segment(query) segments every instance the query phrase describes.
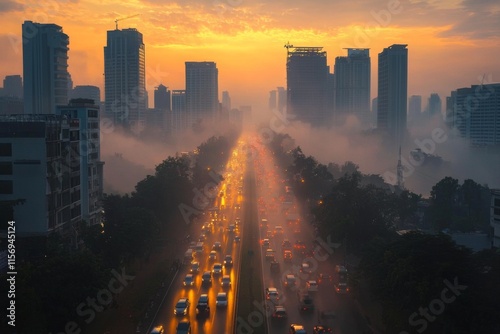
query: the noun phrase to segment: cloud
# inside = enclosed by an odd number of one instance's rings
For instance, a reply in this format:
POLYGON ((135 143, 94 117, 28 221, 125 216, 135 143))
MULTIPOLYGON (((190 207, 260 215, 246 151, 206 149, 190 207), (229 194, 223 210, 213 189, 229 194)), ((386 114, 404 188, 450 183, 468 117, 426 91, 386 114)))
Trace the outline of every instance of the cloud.
POLYGON ((12 0, 2 0, 0 3, 0 13, 10 12, 17 11, 23 11, 24 9, 24 5, 12 0))

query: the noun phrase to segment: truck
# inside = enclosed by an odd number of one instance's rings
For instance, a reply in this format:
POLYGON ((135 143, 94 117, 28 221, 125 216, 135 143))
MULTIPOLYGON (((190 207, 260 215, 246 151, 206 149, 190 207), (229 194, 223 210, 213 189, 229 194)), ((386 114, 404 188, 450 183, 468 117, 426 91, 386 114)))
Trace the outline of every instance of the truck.
POLYGON ((345 294, 349 292, 348 281, 348 272, 344 265, 337 265, 336 268, 334 277, 334 281, 335 291, 339 294, 345 294))

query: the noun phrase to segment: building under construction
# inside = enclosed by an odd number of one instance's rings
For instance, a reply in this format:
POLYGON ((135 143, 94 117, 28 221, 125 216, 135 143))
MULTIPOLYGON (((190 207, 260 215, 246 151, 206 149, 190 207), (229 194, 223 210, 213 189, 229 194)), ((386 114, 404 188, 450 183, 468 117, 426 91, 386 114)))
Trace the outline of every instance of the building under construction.
POLYGON ((327 65, 327 56, 322 47, 296 47, 288 44, 284 46, 287 48, 287 113, 294 119, 317 125, 325 124, 328 118, 328 86, 329 69, 327 65))

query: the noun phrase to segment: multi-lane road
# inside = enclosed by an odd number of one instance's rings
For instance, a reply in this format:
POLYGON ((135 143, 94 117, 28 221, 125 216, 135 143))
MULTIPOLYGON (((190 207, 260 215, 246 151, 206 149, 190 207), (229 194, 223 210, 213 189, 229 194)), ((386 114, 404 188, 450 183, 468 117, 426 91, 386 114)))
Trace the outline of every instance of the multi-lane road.
MULTIPOLYGON (((240 328, 236 323, 237 302, 253 303, 237 300, 237 289, 246 287, 238 287, 241 253, 241 242, 235 240, 237 236, 243 239, 241 224, 259 224, 260 240, 269 238, 269 246, 263 244, 260 248, 262 263, 262 280, 264 288, 273 287, 278 290, 279 300, 274 302, 268 301, 263 306, 255 306, 254 312, 260 312, 267 321, 267 330, 269 334, 288 333, 291 324, 299 324, 304 326, 308 333, 313 333, 313 327, 320 324, 330 326, 335 334, 350 333, 366 333, 366 327, 356 310, 356 305, 349 294, 338 295, 329 279, 319 283, 318 291, 308 291, 313 300, 314 309, 308 313, 300 310, 300 297, 307 292, 306 282, 310 280, 317 280, 319 274, 333 275, 338 254, 334 253, 338 245, 331 244, 329 236, 316 237, 310 226, 301 219, 296 201, 281 172, 274 164, 272 157, 263 147, 258 145, 248 146, 240 142, 227 165, 224 180, 217 190, 217 195, 213 203, 217 210, 207 211, 200 225, 206 226, 203 233, 199 225, 199 233, 193 241, 203 240, 204 246, 203 251, 195 254, 192 260, 200 263, 199 272, 195 274, 194 286, 188 287, 183 285, 185 275, 190 273, 189 262, 182 266, 169 290, 153 324, 165 326, 165 333, 175 333, 177 325, 181 320, 190 320, 192 334, 207 333, 228 334, 237 333, 240 328), (233 259, 233 266, 224 268, 221 275, 215 275, 210 285, 203 285, 201 277, 203 272, 212 271, 214 263, 223 263, 224 256, 230 254, 233 259), (206 317, 197 317, 196 305, 201 294, 208 294, 209 298, 210 314, 206 317), (189 298, 190 305, 187 315, 183 316, 174 315, 174 306, 179 298, 189 298), (264 256, 268 248, 273 249, 275 258, 280 267, 280 273, 271 273, 270 260, 264 256), (284 261, 282 244, 284 240, 289 240, 292 247, 292 261, 284 261), (219 292, 228 292, 228 307, 216 308, 216 297, 219 292), (287 318, 278 320, 272 317, 275 305, 285 306, 287 318), (286 274, 293 274, 296 278, 296 287, 285 288, 284 279, 286 274), (216 251, 216 260, 209 260, 209 253, 216 242, 221 242, 221 248, 216 251), (220 280, 223 275, 230 275, 231 288, 222 287, 220 280), (232 232, 228 230, 231 224, 236 224, 239 219, 240 228, 232 232), (293 248, 297 241, 301 241, 306 249, 300 250, 293 248), (325 319, 320 316, 324 313, 335 314, 335 319, 325 319), (302 262, 309 264, 309 272, 301 271, 302 262), (243 221, 246 216, 259 217, 254 221, 243 221), (251 215, 244 214, 245 210, 255 210, 259 211, 251 215), (257 186, 244 189, 244 184, 253 183, 257 186), (262 219, 267 220, 268 224, 261 224, 262 219), (252 146, 251 153, 247 148, 252 146)), ((246 325, 245 333, 257 333, 246 325)))

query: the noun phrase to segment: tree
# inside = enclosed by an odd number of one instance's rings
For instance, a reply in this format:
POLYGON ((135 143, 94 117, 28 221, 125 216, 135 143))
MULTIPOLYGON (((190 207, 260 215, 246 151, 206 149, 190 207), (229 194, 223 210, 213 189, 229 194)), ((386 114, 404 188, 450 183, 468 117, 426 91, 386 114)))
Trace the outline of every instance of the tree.
POLYGON ((446 177, 432 187, 431 194, 431 204, 429 210, 434 227, 439 231, 449 227, 452 225, 454 210, 457 199, 459 187, 458 180, 450 177, 446 177))

